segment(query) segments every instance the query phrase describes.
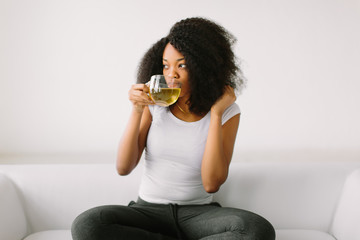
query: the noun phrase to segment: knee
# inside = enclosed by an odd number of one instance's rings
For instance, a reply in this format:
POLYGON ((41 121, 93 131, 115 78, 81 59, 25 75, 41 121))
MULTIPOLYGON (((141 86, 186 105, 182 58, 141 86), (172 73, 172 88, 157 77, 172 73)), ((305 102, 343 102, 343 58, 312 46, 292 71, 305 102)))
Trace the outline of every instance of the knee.
POLYGON ((245 220, 241 217, 235 215, 231 215, 226 217, 227 222, 225 231, 226 230, 228 232, 237 232, 241 234, 245 233, 247 228, 246 225, 247 225, 245 220))
POLYGON ((74 219, 74 220, 71 227, 71 232, 73 240, 91 240, 96 239, 96 235, 95 232, 98 226, 101 224, 100 219, 100 214, 98 208, 94 208, 86 211, 82 213, 74 219))
POLYGON ((260 216, 259 215, 255 222, 254 223, 256 230, 254 231, 255 233, 256 238, 254 239, 265 240, 275 240, 276 236, 275 230, 271 223, 267 220, 264 218, 260 216))
POLYGON ((229 225, 230 229, 227 230, 235 233, 245 239, 254 240, 252 239, 261 240, 275 240, 275 230, 271 223, 267 220, 261 216, 249 212, 244 216, 229 216, 228 219, 231 223, 229 225))

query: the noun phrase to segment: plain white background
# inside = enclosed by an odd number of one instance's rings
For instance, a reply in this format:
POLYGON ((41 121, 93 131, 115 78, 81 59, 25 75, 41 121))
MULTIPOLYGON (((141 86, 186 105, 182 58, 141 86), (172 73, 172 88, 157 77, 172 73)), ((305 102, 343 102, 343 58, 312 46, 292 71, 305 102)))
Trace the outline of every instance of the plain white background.
POLYGON ((0 0, 0 156, 63 154, 114 155, 120 137, 127 121, 131 108, 127 95, 128 90, 135 81, 136 69, 143 54, 155 41, 166 35, 173 24, 183 18, 197 16, 209 18, 221 24, 238 38, 235 51, 242 63, 242 68, 248 81, 247 87, 237 99, 242 111, 241 121, 234 153, 270 151, 298 151, 347 152, 360 157, 360 93, 360 0, 226 0, 222 1, 200 0, 167 1, 163 0, 148 1, 144 0, 123 1, 117 0, 0 0))

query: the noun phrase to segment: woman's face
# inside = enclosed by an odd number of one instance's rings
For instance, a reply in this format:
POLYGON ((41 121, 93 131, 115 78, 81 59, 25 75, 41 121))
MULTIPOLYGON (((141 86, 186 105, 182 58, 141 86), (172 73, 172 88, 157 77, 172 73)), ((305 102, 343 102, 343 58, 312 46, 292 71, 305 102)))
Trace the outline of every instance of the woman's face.
POLYGON ((181 83, 181 92, 180 97, 184 97, 190 93, 190 88, 188 80, 188 73, 184 56, 176 49, 169 43, 168 43, 165 48, 163 54, 163 75, 164 75, 166 79, 177 79, 175 80, 181 83))

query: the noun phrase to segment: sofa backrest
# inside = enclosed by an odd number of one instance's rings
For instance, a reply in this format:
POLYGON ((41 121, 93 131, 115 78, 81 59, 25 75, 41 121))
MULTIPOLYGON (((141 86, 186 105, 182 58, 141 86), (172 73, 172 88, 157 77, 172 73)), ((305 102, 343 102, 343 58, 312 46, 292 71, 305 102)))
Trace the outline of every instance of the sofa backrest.
POLYGON ((126 204, 130 201, 137 198, 137 193, 141 175, 141 169, 136 169, 130 176, 122 177, 116 173, 114 164, 31 164, 29 165, 16 165, 0 166, 0 172, 3 171, 9 176, 19 190, 21 196, 31 232, 41 231, 51 229, 69 229, 74 219, 82 212, 92 207, 109 204, 126 204))
POLYGON ((360 166, 360 162, 333 162, 319 161, 317 162, 251 162, 231 165, 229 177, 218 193, 215 197, 224 206, 229 206, 246 209, 258 213, 266 218, 278 229, 314 229, 328 232, 330 228, 335 210, 342 191, 344 181, 347 175, 354 169, 360 166))
MULTIPOLYGON (((306 162, 302 163, 284 162, 231 162, 228 180, 214 196, 214 200, 219 202, 224 206, 243 208, 258 213, 272 222, 275 228, 291 228, 314 229, 328 231, 347 174, 353 169, 360 166, 360 162, 354 163, 332 163, 324 162, 314 163, 306 162)), ((52 229, 68 229, 76 216, 89 208, 101 205, 114 204, 126 205, 132 200, 136 200, 142 171, 142 164, 128 176, 120 176, 116 173, 115 166, 111 164, 36 164, 32 165, 14 165, 0 166, 0 172, 3 171, 11 179, 19 191, 27 218, 32 231, 38 231, 52 229)))

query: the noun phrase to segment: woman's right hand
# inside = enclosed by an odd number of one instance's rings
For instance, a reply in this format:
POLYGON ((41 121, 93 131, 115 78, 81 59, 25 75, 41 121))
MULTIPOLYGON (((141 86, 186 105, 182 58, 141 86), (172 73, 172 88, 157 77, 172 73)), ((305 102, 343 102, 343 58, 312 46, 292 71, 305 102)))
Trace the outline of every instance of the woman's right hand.
POLYGON ((131 88, 128 93, 129 97, 129 99, 132 103, 135 110, 139 112, 141 112, 143 111, 145 106, 149 105, 153 105, 154 103, 148 94, 149 92, 149 87, 145 84, 133 84, 131 88))
POLYGON ((133 105, 133 108, 129 119, 119 144, 116 164, 117 170, 120 175, 126 175, 130 173, 137 165, 140 159, 146 144, 147 134, 151 124, 152 118, 150 110, 144 107, 154 103, 148 95, 150 89, 144 84, 133 84, 128 92, 129 99, 133 105))

